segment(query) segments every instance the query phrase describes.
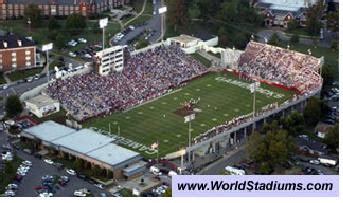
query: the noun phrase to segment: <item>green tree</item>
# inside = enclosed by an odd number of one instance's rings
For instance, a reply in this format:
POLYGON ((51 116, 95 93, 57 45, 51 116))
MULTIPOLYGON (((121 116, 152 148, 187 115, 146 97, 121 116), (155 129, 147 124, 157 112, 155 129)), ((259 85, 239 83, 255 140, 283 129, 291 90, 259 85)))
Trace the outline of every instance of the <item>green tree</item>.
POLYGON ((32 28, 33 27, 38 27, 40 25, 41 21, 41 11, 36 4, 29 4, 28 6, 24 8, 24 12, 23 19, 25 24, 27 24, 30 20, 32 28))
POLYGON ((339 125, 337 124, 332 128, 330 129, 325 137, 324 141, 327 145, 330 150, 334 152, 338 152, 339 144, 339 125))
POLYGON ((13 163, 14 162, 6 162, 4 171, 6 175, 7 174, 13 174, 15 170, 13 163))
POLYGON ((323 3, 323 0, 319 0, 319 1, 308 9, 306 13, 306 24, 307 32, 311 35, 315 35, 319 34, 322 25, 321 20, 321 19, 324 13, 325 7, 323 3))
POLYGON ((267 143, 265 141, 264 137, 257 132, 254 132, 248 139, 247 152, 248 150, 249 157, 253 160, 257 162, 261 162, 265 161, 268 155, 267 147, 267 143))
POLYGON ((187 20, 187 11, 185 7, 185 0, 168 0, 168 9, 167 13, 168 18, 167 18, 174 27, 174 30, 176 33, 178 26, 184 26, 187 20))
POLYGON ((22 112, 23 110, 23 108, 18 96, 16 95, 10 95, 6 100, 5 107, 6 113, 8 117, 12 117, 16 116, 22 112))
POLYGON ((55 46, 60 49, 64 47, 65 47, 66 44, 68 39, 66 35, 63 33, 58 33, 55 40, 55 46))
POLYGON ((198 6, 197 2, 193 2, 189 8, 188 11, 188 15, 190 18, 191 19, 195 19, 199 18, 201 13, 200 12, 199 6, 198 6))
POLYGON ((295 44, 299 43, 299 35, 297 34, 293 34, 290 39, 290 43, 294 45, 295 44))
POLYGON ((291 20, 289 23, 288 21, 287 27, 288 32, 289 31, 293 31, 298 29, 300 26, 299 22, 296 20, 295 19, 291 20))
POLYGON ((73 163, 73 167, 78 171, 82 170, 83 168, 84 163, 82 159, 76 159, 73 163))
POLYGON ((339 30, 339 13, 337 12, 330 12, 326 15, 327 25, 328 29, 329 29, 334 32, 338 32, 339 30))
POLYGON ((96 177, 100 177, 102 173, 102 170, 99 165, 95 165, 92 171, 94 176, 96 177))
POLYGON ((314 126, 318 123, 321 117, 321 102, 319 98, 317 97, 312 97, 308 99, 306 106, 304 110, 304 116, 305 122, 307 125, 314 126))
POLYGON ((87 24, 85 16, 83 16, 79 14, 73 14, 69 15, 66 21, 65 28, 73 35, 77 34, 81 32, 86 28, 87 24))
POLYGON ((291 136, 297 136, 299 133, 303 131, 304 127, 304 122, 305 124, 304 118, 301 114, 295 111, 293 112, 285 118, 283 119, 281 119, 282 128, 288 131, 288 134, 291 136))
POLYGON ((49 31, 57 30, 60 29, 61 25, 59 23, 55 18, 56 17, 51 16, 53 17, 50 17, 48 24, 48 27, 49 31))
POLYGON ((164 194, 162 195, 165 197, 172 197, 172 190, 170 187, 166 189, 164 194))
POLYGON ((279 46, 280 44, 280 40, 279 36, 275 33, 273 33, 268 42, 268 44, 275 46, 279 46))

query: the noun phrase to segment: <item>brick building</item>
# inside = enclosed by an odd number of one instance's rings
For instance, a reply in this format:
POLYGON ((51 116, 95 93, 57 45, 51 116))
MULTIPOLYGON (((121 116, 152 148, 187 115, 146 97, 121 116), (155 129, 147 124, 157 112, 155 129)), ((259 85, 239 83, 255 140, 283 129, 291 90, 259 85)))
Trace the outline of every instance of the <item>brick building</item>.
POLYGON ((36 66, 36 47, 33 41, 29 39, 12 34, 8 34, 4 36, 0 36, 0 72, 13 71, 17 70, 28 69, 36 66))
POLYGON ((13 19, 23 16, 25 7, 26 7, 30 4, 36 4, 41 10, 41 14, 44 16, 67 16, 73 13, 79 13, 85 16, 96 14, 121 6, 128 3, 130 0, 0 0, 0 20, 13 19))

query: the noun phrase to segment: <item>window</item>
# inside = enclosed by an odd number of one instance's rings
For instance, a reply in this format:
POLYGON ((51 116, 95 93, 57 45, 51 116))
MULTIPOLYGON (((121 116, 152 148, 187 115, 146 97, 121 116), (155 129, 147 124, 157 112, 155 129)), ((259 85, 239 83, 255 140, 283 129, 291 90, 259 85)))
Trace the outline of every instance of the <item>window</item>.
POLYGON ((30 55, 31 53, 31 51, 29 50, 25 50, 25 55, 30 55))
POLYGON ((31 65, 31 61, 26 61, 28 62, 25 62, 26 67, 32 66, 31 65))
POLYGON ((15 57, 13 57, 12 60, 12 62, 16 62, 17 61, 15 57))
POLYGON ((12 68, 16 68, 17 66, 17 64, 16 63, 12 63, 12 68))
POLYGON ((16 57, 16 52, 13 52, 12 55, 12 57, 16 57))
POLYGON ((31 57, 30 56, 26 56, 25 59, 26 61, 31 60, 31 57))

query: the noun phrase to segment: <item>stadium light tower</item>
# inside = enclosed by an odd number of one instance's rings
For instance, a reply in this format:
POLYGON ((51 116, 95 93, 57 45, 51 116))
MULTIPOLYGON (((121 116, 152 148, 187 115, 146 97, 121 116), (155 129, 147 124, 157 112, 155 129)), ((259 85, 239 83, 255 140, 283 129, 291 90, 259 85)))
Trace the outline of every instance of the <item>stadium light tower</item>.
POLYGON ((108 22, 108 18, 103 18, 105 19, 101 19, 99 22, 100 27, 103 31, 102 42, 103 51, 105 48, 105 27, 107 26, 108 22))
POLYGON ((52 50, 53 48, 53 43, 48 43, 50 44, 46 44, 42 46, 42 51, 45 51, 46 52, 47 60, 47 78, 49 84, 50 79, 49 64, 49 50, 52 50))
POLYGON ((161 35, 162 39, 161 39, 163 42, 164 34, 164 29, 165 13, 167 12, 167 8, 164 4, 164 1, 162 0, 161 5, 162 3, 162 7, 161 8, 160 7, 158 11, 161 16, 161 35))
POLYGON ((252 94, 253 92, 253 119, 255 118, 256 106, 256 89, 260 87, 260 82, 256 81, 253 82, 255 83, 250 84, 250 90, 252 94))
MULTIPOLYGON (((191 121, 195 119, 195 114, 190 114, 192 115, 185 116, 184 119, 184 123, 188 123, 189 125, 189 131, 188 129, 189 133, 188 131, 189 135, 188 133, 189 137, 189 149, 191 148, 191 121)), ((189 165, 191 162, 191 153, 189 150, 188 156, 189 165)))

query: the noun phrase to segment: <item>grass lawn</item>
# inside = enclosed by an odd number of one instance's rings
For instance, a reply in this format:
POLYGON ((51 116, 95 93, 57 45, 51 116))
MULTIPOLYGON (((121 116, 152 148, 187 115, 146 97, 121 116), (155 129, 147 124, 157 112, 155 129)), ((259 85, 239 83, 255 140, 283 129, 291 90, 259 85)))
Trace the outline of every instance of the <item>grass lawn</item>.
POLYGON ((199 54, 195 53, 195 54, 190 55, 195 59, 202 63, 202 64, 208 68, 211 67, 211 61, 210 61, 199 54))
MULTIPOLYGON (((192 137, 195 137, 211 128, 240 115, 247 114, 252 112, 252 96, 249 90, 240 87, 235 85, 215 80, 218 77, 224 77, 230 79, 240 80, 228 73, 211 73, 203 77, 188 83, 187 85, 173 92, 158 99, 137 107, 126 112, 118 112, 106 117, 100 118, 94 118, 83 123, 83 127, 94 127, 108 131, 109 122, 112 124, 112 132, 117 132, 117 122, 120 126, 120 135, 124 137, 148 146, 158 140, 160 144, 160 155, 173 152, 185 146, 188 142, 188 124, 185 124, 183 117, 175 113, 180 104, 193 98, 197 99, 199 96, 201 100, 197 106, 203 111, 197 114, 195 119, 192 123, 192 137)), ((281 102, 289 98, 294 93, 284 91, 270 86, 262 85, 262 88, 284 94, 284 98, 278 99, 260 94, 256 95, 256 101, 257 109, 274 102, 281 102)), ((142 152, 142 155, 148 158, 155 158, 156 155, 149 155, 142 152)))
POLYGON ((15 81, 30 77, 34 76, 36 74, 41 73, 43 68, 39 67, 41 68, 36 68, 24 70, 16 71, 8 74, 8 76, 11 81, 15 81))

